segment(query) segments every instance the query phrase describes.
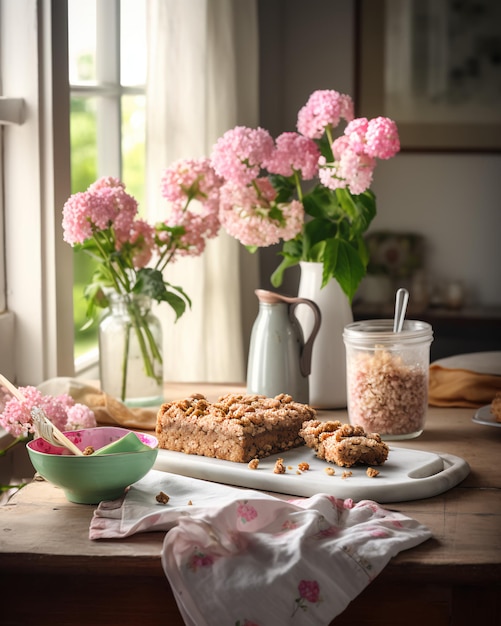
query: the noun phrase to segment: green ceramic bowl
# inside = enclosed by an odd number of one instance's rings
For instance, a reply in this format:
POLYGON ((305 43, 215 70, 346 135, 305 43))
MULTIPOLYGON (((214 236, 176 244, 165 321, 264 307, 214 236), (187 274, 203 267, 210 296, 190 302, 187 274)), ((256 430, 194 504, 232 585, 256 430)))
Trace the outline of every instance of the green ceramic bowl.
POLYGON ((27 448, 30 459, 36 471, 49 482, 63 489, 67 499, 72 502, 86 504, 96 504, 103 500, 112 500, 120 497, 128 486, 143 478, 153 466, 158 453, 158 441, 154 436, 135 432, 138 440, 131 441, 130 430, 117 427, 98 427, 64 433, 82 450, 91 445, 96 451, 107 445, 109 453, 86 456, 74 456, 64 448, 55 446, 39 438, 28 443, 27 448), (128 445, 109 445, 127 436, 128 445), (131 451, 123 451, 124 447, 131 451))

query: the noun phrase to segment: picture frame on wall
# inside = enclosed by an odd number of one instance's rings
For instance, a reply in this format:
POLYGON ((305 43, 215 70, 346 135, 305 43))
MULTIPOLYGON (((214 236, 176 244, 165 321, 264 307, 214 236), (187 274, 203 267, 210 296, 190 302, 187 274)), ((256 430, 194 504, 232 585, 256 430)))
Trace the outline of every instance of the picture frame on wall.
POLYGON ((382 115, 394 119, 399 128, 402 150, 413 151, 475 151, 496 152, 501 150, 501 3, 497 0, 482 0, 455 2, 451 0, 434 0, 430 3, 419 0, 359 0, 357 4, 356 115, 370 118, 382 115))

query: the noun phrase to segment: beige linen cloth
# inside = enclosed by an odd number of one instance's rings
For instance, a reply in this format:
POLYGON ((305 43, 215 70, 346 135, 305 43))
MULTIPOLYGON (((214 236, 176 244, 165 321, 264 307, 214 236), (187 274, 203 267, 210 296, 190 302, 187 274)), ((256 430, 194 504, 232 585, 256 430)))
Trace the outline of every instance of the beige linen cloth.
POLYGON ((430 366, 429 391, 429 402, 430 406, 477 408, 491 403, 496 393, 501 391, 501 352, 480 352, 449 357, 435 362, 430 366))
POLYGON ((116 425, 128 428, 134 428, 142 430, 155 430, 157 413, 159 408, 154 406, 145 408, 140 407, 134 408, 129 408, 119 401, 93 386, 73 378, 65 377, 58 377, 46 381, 39 385, 38 389, 45 395, 53 395, 68 394, 77 402, 87 406, 93 411, 98 425, 116 425))

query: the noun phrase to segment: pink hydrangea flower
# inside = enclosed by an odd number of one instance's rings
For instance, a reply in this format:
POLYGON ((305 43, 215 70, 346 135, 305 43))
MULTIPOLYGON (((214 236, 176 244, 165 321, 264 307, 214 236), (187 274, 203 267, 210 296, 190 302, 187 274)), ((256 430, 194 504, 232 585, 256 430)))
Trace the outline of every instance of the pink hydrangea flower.
POLYGON ((365 126, 361 124, 360 126, 354 125, 353 135, 355 139, 353 144, 350 136, 341 136, 333 142, 332 147, 334 162, 327 162, 323 156, 319 162, 319 178, 322 184, 328 188, 334 190, 340 188, 348 188, 351 193, 358 195, 368 189, 372 183, 374 170, 376 163, 375 159, 369 156, 364 151, 360 152, 352 146, 358 146, 358 131, 365 126))
POLYGON ((348 121, 353 120, 353 103, 350 97, 333 90, 318 90, 311 94, 305 106, 301 108, 298 114, 297 125, 297 130, 302 134, 312 139, 317 139, 321 138, 325 131, 326 127, 334 128, 339 124, 341 116, 348 121))
POLYGON ((220 227, 220 223, 218 213, 213 212, 205 215, 186 210, 186 211, 172 214, 170 219, 165 222, 167 223, 172 222, 172 225, 180 226, 184 228, 185 232, 180 238, 175 254, 171 260, 174 261, 177 256, 198 256, 202 254, 206 246, 206 240, 216 236, 220 227))
POLYGON ((261 128, 254 129, 241 126, 238 126, 226 132, 216 143, 212 151, 211 162, 217 174, 226 180, 237 184, 244 185, 251 183, 253 179, 258 177, 263 162, 269 159, 274 147, 273 140, 269 132, 261 128))
POLYGON ((155 241, 155 229, 148 223, 144 220, 138 219, 132 223, 129 239, 133 252, 133 264, 135 268, 139 268, 146 267, 152 258, 155 241))
POLYGON ((349 123, 345 130, 345 134, 349 139, 352 149, 359 153, 364 153, 373 158, 388 159, 393 157, 400 149, 400 144, 397 126, 393 120, 385 117, 379 117, 369 120, 366 118, 358 118, 349 123))
POLYGON ((352 99, 349 95, 341 94, 340 99, 340 116, 344 119, 349 122, 354 119, 354 104, 352 99))
POLYGON ((366 136, 367 147, 365 151, 369 156, 384 159, 388 159, 396 155, 400 149, 400 144, 398 131, 396 123, 391 119, 384 117, 378 117, 369 121, 366 136))
POLYGON ((373 173, 376 163, 374 159, 365 154, 357 154, 351 150, 346 150, 340 159, 339 168, 340 175, 344 178, 351 193, 357 195, 362 193, 370 187, 373 180, 373 173))
POLYGON ((67 420, 64 429, 68 431, 74 430, 78 430, 86 428, 91 428, 96 426, 96 420, 93 411, 85 405, 77 403, 67 409, 67 420))
POLYGON ((117 245, 116 243, 117 250, 125 242, 129 241, 130 234, 133 227, 133 223, 138 213, 138 204, 134 197, 128 194, 123 190, 119 188, 111 188, 99 192, 102 196, 102 198, 114 203, 116 208, 116 213, 112 224, 115 234, 117 245))
MULTIPOLYGON (((58 429, 65 431, 68 420, 68 411, 75 406, 74 400, 66 394, 58 396, 44 396, 36 387, 28 386, 19 389, 25 399, 21 401, 16 398, 12 398, 6 403, 0 418, 0 423, 8 432, 17 437, 34 432, 31 411, 34 407, 40 407, 58 429)), ((96 425, 94 413, 86 407, 79 410, 79 419, 92 426, 96 425)))
POLYGON ((358 154, 351 150, 345 150, 339 160, 332 163, 321 162, 319 173, 319 178, 323 185, 330 189, 344 188, 348 188, 351 193, 357 195, 362 193, 370 187, 373 179, 373 172, 375 165, 375 160, 365 154, 358 154))
POLYGON ((119 244, 127 240, 130 229, 138 209, 136 200, 126 192, 124 186, 115 178, 104 178, 98 180, 89 187, 86 192, 80 192, 72 195, 66 202, 63 208, 63 239, 71 245, 82 243, 93 235, 94 229, 103 230, 113 226, 116 234, 116 238, 119 244))
POLYGON ((102 177, 97 180, 88 187, 88 191, 92 192, 97 191, 104 188, 109 188, 118 187, 125 191, 125 187, 124 183, 117 178, 108 176, 109 177, 102 177))
MULTIPOLYGON (((331 147, 333 155, 335 161, 340 161, 341 157, 345 150, 351 149, 350 139, 344 135, 339 137, 333 142, 331 147)), ((325 159, 322 160, 325 162, 325 159)))
POLYGON ((215 172, 208 158, 196 159, 178 160, 164 171, 161 182, 161 192, 164 198, 175 205, 185 208, 191 200, 197 200, 201 202, 209 213, 217 211, 219 200, 219 190, 223 181, 215 172))
POLYGON ((280 135, 275 142, 276 146, 270 158, 263 164, 271 174, 278 174, 287 177, 292 176, 295 171, 300 173, 303 180, 309 180, 315 177, 318 172, 318 160, 320 156, 320 152, 317 146, 313 140, 297 133, 287 132, 280 135))
POLYGON ((347 125, 344 132, 345 137, 338 138, 347 140, 353 151, 359 153, 365 152, 366 146, 366 135, 368 127, 368 118, 356 118, 347 125))
POLYGON ((325 157, 321 157, 319 161, 319 179, 322 185, 331 190, 346 188, 347 182, 342 176, 339 171, 339 161, 329 162, 326 161, 325 157))
POLYGON ((66 202, 63 209, 63 219, 62 223, 63 229, 63 239, 71 245, 82 243, 87 239, 92 236, 92 224, 98 221, 105 229, 113 216, 94 211, 94 198, 89 196, 86 192, 78 192, 70 197, 66 202), (90 213, 94 218, 88 217, 90 213))
MULTIPOLYGON (((179 246, 170 260, 174 262, 177 256, 198 256, 204 251, 207 239, 217 236, 220 228, 219 213, 220 189, 223 181, 216 173, 208 158, 196 159, 178 160, 163 172, 161 187, 162 195, 170 202, 169 215, 165 220, 165 224, 172 227, 177 226, 184 227, 185 233, 179 238, 179 246)), ((159 234, 159 240, 169 245, 170 235, 164 232, 159 234)))
POLYGON ((226 231, 246 246, 266 247, 277 243, 282 239, 286 241, 295 237, 302 229, 304 217, 304 210, 302 204, 298 201, 276 205, 275 201, 276 192, 268 179, 261 178, 254 181, 256 185, 243 187, 227 183, 221 190, 221 197, 220 220, 226 231))

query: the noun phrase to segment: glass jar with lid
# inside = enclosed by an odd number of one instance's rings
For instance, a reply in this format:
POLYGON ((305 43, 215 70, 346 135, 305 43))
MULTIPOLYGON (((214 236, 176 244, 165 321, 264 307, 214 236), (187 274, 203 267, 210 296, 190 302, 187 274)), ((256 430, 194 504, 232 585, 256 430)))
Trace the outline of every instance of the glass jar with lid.
POLYGON ((419 436, 423 431, 427 411, 430 351, 433 334, 431 325, 423 321, 406 320, 400 332, 393 332, 393 319, 357 321, 346 326, 343 335, 346 348, 348 412, 350 423, 362 426, 366 432, 378 433, 386 440, 410 439, 419 436))

